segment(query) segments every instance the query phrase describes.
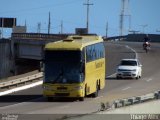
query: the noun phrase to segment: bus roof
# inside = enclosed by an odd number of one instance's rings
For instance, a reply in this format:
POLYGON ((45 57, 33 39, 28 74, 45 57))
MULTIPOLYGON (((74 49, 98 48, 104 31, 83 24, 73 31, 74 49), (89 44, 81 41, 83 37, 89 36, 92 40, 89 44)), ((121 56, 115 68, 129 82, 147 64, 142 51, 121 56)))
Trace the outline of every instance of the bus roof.
POLYGON ((53 42, 46 44, 45 49, 46 50, 82 50, 83 48, 83 47, 93 44, 101 42, 103 42, 103 41, 102 37, 94 35, 81 36, 77 35, 72 35, 74 36, 69 36, 65 39, 60 41, 54 42, 53 42))

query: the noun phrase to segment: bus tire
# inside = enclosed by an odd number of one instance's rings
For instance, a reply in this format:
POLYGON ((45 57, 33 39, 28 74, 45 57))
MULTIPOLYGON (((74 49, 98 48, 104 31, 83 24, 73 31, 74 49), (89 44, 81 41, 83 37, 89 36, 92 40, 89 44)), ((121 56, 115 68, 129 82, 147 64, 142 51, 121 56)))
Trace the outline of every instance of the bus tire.
POLYGON ((84 95, 86 98, 87 94, 87 85, 85 85, 84 95))
POLYGON ((98 91, 99 90, 101 90, 101 84, 99 79, 98 91))
POLYGON ((80 101, 84 101, 84 97, 80 97, 79 100, 80 101))
POLYGON ((53 98, 51 97, 47 97, 48 102, 52 102, 53 100, 53 98))
POLYGON ((96 86, 96 90, 93 94, 92 96, 95 98, 98 97, 99 87, 98 83, 96 86))

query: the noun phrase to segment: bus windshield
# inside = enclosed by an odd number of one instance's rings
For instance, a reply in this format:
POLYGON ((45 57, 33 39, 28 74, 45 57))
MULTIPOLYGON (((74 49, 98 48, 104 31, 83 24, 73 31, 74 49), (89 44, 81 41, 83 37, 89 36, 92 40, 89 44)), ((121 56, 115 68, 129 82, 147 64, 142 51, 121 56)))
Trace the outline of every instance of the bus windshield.
POLYGON ((61 83, 65 84, 70 83, 79 83, 83 82, 83 76, 84 76, 82 72, 81 71, 82 66, 81 57, 81 51, 66 51, 68 50, 62 51, 58 51, 59 50, 55 51, 46 51, 45 54, 45 78, 44 82, 47 83, 61 83))

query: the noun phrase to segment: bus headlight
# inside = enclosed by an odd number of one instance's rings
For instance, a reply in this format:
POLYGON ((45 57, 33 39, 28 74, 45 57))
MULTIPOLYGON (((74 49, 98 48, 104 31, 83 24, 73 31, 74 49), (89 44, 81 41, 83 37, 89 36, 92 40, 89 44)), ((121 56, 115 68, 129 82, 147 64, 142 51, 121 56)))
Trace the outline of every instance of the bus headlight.
POLYGON ((81 86, 77 86, 73 88, 75 89, 73 90, 80 90, 84 88, 81 86))

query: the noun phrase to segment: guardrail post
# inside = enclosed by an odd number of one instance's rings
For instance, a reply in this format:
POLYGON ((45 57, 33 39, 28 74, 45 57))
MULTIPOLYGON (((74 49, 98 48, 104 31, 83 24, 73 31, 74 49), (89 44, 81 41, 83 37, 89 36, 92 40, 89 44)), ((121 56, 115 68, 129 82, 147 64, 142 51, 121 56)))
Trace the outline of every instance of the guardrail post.
POLYGON ((117 100, 118 101, 114 101, 114 102, 113 105, 114 103, 114 108, 119 108, 119 101, 117 100))
POLYGON ((160 91, 159 91, 154 94, 155 98, 156 99, 160 99, 160 91))
POLYGON ((111 106, 108 101, 105 106, 107 110, 108 109, 112 107, 111 106))
POLYGON ((105 104, 101 102, 101 107, 100 111, 104 111, 105 109, 105 104))
POLYGON ((118 108, 116 101, 114 104, 114 108, 118 108))
POLYGON ((124 107, 125 106, 124 101, 125 100, 121 100, 120 103, 121 103, 121 107, 124 107))
POLYGON ((130 102, 130 106, 131 105, 135 104, 133 103, 133 99, 132 98, 127 100, 130 102))
POLYGON ((137 103, 141 103, 141 97, 136 97, 137 103))

